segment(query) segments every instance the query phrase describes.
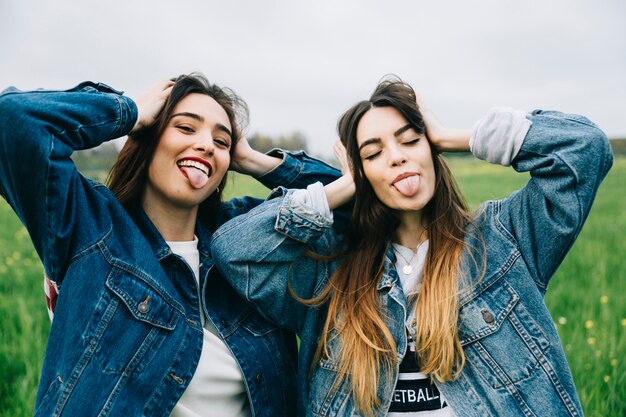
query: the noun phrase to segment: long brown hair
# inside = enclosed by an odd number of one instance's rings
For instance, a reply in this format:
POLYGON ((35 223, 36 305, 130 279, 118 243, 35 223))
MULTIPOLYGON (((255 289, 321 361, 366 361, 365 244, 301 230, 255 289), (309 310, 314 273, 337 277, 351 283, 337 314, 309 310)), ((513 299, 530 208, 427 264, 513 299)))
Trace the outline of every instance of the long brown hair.
MULTIPOLYGON (((396 77, 380 82, 369 100, 359 102, 344 113, 338 123, 339 134, 348 154, 356 187, 352 224, 348 237, 348 253, 331 278, 329 284, 320 295, 305 302, 312 305, 328 301, 328 313, 314 364, 323 356, 329 356, 328 346, 334 336, 340 339, 340 348, 337 360, 338 369, 334 389, 347 377, 350 382, 356 407, 362 413, 370 416, 383 399, 377 397, 377 387, 384 382, 389 383, 392 372, 398 365, 397 344, 384 321, 385 313, 379 299, 377 287, 383 272, 385 255, 391 238, 399 223, 393 211, 380 202, 365 176, 356 138, 357 127, 363 115, 373 107, 391 106, 398 110, 418 133, 425 133, 425 125, 417 105, 414 90, 396 77)), ((422 211, 429 242, 422 283, 415 305, 416 329, 416 353, 423 372, 440 381, 453 380, 463 367, 465 359, 458 335, 458 284, 461 258, 467 227, 471 222, 466 204, 444 160, 431 145, 436 179, 434 195, 422 211)))
MULTIPOLYGON (((229 88, 223 88, 209 82, 203 74, 195 73, 182 75, 171 80, 176 82, 163 108, 152 125, 145 128, 133 135, 129 136, 107 178, 107 185, 124 207, 138 203, 145 188, 148 174, 148 169, 161 136, 167 125, 177 104, 189 94, 196 93, 208 95, 216 101, 225 111, 229 119, 232 130, 232 141, 230 152, 231 159, 243 128, 247 125, 248 108, 245 102, 229 88)), ((220 206, 221 196, 227 177, 225 173, 217 191, 199 205, 198 215, 200 219, 209 224, 213 222, 216 213, 220 206)))

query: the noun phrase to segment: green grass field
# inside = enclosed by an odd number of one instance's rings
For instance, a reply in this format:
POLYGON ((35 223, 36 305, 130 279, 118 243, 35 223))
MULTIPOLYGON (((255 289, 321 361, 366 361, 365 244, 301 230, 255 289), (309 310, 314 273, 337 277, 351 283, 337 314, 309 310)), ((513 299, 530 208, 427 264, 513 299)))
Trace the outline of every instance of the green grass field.
MULTIPOLYGON (((546 300, 557 326, 571 366, 585 413, 589 417, 624 417, 626 410, 626 236, 626 159, 618 159, 601 188, 590 216, 578 240, 551 283, 546 300)), ((39 373, 42 363, 49 326, 42 284, 42 267, 24 228, 4 200, 0 200, 0 416, 22 417, 32 415, 39 373)), ((465 158, 453 158, 450 163, 463 191, 473 207, 487 199, 501 198, 524 184, 528 177, 508 169, 465 158)), ((268 191, 250 179, 234 176, 229 181, 227 196, 246 195, 265 196, 268 191)))

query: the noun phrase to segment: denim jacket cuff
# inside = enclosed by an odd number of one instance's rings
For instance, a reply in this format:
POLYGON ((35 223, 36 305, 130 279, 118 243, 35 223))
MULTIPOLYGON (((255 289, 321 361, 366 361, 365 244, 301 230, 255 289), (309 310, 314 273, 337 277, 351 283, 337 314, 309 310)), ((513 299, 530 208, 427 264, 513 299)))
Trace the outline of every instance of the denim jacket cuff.
POLYGON ((333 221, 318 211, 302 203, 295 194, 295 190, 289 190, 279 208, 275 226, 275 230, 293 239, 304 243, 308 243, 313 241, 320 237, 325 231, 332 226, 333 221))
POLYGON ((524 139, 532 123, 527 117, 527 112, 506 107, 494 107, 481 119, 475 124, 473 130, 470 140, 470 151, 478 158, 493 163, 505 166, 510 166, 512 161, 518 153, 524 141, 524 139))
POLYGON ((296 157, 292 153, 284 151, 280 149, 273 149, 266 153, 270 156, 282 158, 282 162, 273 169, 258 178, 261 183, 269 188, 273 188, 277 184, 287 185, 303 171, 303 163, 296 157))

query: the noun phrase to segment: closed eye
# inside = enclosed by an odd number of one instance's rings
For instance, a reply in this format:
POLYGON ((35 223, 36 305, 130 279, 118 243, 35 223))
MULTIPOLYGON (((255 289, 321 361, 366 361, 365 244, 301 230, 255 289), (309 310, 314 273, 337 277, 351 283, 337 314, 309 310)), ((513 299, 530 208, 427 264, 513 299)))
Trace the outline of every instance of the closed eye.
POLYGON ((413 145, 418 143, 420 139, 421 138, 415 138, 415 139, 407 141, 402 143, 404 145, 413 145))
POLYGON ((194 133, 195 131, 193 128, 187 125, 178 125, 175 127, 184 133, 194 133))
POLYGON ((214 139, 215 143, 220 147, 224 149, 229 149, 230 147, 230 142, 224 139, 219 138, 215 138, 217 139, 214 139))
POLYGON ((372 160, 374 159, 381 154, 381 151, 377 151, 364 157, 364 159, 368 160, 372 160))

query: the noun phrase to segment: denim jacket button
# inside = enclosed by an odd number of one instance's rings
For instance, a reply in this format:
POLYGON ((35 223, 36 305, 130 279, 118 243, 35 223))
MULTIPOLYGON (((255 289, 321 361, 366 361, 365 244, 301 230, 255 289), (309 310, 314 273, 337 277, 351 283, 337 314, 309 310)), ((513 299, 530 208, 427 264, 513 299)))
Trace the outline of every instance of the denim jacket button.
POLYGON ((228 327, 229 325, 226 319, 225 318, 221 318, 220 323, 221 321, 221 323, 224 327, 228 327))
POLYGON ((142 301, 138 306, 138 311, 141 313, 145 314, 149 309, 148 303, 144 301, 142 301))
POLYGON ((488 324, 493 324, 494 320, 494 317, 492 313, 491 312, 487 310, 483 310, 482 313, 484 321, 488 324))
POLYGON ((263 377, 262 373, 258 373, 255 378, 255 380, 257 383, 261 383, 263 379, 263 377))

